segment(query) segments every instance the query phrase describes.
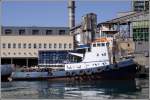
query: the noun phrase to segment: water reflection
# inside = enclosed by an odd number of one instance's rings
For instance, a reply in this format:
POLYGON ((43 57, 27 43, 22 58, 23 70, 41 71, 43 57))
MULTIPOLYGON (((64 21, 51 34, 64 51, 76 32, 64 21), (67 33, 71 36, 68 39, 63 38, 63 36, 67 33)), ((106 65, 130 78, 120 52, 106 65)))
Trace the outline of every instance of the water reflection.
POLYGON ((59 81, 55 82, 49 81, 38 81, 30 82, 22 81, 6 82, 2 82, 1 86, 2 90, 2 98, 25 98, 25 99, 30 98, 40 98, 38 99, 45 98, 55 99, 74 98, 91 98, 89 97, 96 98, 120 98, 136 98, 136 94, 135 93, 139 92, 139 94, 140 94, 142 87, 139 86, 141 85, 136 86, 136 80, 113 80, 109 81, 107 80, 103 80, 101 81, 97 81, 79 82, 67 82, 59 81))

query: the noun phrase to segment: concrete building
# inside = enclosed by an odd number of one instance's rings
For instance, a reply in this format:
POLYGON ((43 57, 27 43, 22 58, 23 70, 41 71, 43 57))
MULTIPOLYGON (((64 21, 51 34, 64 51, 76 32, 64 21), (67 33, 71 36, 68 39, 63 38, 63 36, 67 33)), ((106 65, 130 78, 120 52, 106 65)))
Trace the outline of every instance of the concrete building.
POLYGON ((74 45, 73 44, 73 36, 70 36, 69 33, 69 28, 67 27, 10 27, 6 26, 8 27, 2 27, 1 44, 1 52, 0 50, 1 56, 1 63, 4 64, 13 64, 23 66, 23 65, 28 66, 37 65, 38 63, 38 52, 41 50, 57 50, 55 51, 64 50, 73 50, 74 45))
POLYGON ((82 17, 82 21, 81 24, 74 26, 76 27, 71 28, 70 33, 74 35, 75 37, 75 42, 79 44, 89 44, 94 41, 99 34, 97 32, 97 15, 93 13, 89 13, 87 14, 82 17))
POLYGON ((113 36, 114 33, 116 38, 116 39, 120 38, 122 39, 118 40, 119 44, 119 49, 120 49, 122 53, 121 55, 123 54, 127 55, 128 54, 134 53, 135 59, 140 64, 145 65, 149 65, 148 61, 149 57, 149 12, 147 11, 144 11, 140 12, 136 12, 129 14, 125 14, 124 16, 118 17, 114 19, 104 22, 98 24, 98 27, 100 31, 100 35, 102 36, 109 37, 113 36), (125 50, 126 52, 126 53, 124 52, 125 50))
POLYGON ((133 0, 132 3, 132 10, 137 12, 144 11, 149 11, 149 0, 133 0))

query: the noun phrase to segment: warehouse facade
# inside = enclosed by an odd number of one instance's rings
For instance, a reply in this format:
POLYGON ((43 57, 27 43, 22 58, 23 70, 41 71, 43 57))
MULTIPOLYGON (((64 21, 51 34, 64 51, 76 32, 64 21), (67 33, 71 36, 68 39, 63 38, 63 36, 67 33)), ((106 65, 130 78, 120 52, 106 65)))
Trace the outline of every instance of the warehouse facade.
POLYGON ((70 36, 69 33, 69 28, 65 27, 12 27, 6 26, 8 27, 2 27, 1 44, 1 63, 4 64, 13 64, 17 66, 34 66, 38 64, 38 52, 41 50, 56 50, 54 51, 64 50, 66 51, 73 50, 73 36, 70 36))

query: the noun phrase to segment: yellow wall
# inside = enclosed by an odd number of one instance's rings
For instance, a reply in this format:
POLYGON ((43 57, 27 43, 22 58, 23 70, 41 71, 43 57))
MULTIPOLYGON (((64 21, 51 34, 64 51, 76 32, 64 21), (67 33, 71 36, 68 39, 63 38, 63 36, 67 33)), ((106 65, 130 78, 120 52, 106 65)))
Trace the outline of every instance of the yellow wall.
POLYGON ((73 50, 73 38, 72 36, 1 36, 1 55, 3 57, 30 57, 28 58, 33 57, 38 57, 38 51, 41 50, 73 50), (33 45, 35 43, 37 44, 37 48, 33 48, 33 45), (43 48, 44 43, 48 44, 47 45, 47 48, 43 48), (28 48, 28 44, 31 43, 32 47, 32 48, 28 48), (6 44, 6 48, 2 48, 3 47, 2 44, 4 43, 6 44), (26 48, 23 48, 23 44, 25 43, 27 44, 26 48), (8 47, 8 43, 11 43, 11 48, 7 48, 8 47), (42 48, 38 48, 39 44, 40 43, 42 44, 42 48), (13 48, 13 43, 16 43, 16 48, 13 48), (52 45, 52 48, 49 48, 49 43, 53 44, 52 45), (57 48, 54 48, 54 43, 58 44, 57 45, 57 48), (62 45, 62 48, 59 48, 59 43, 63 44, 62 45), (21 48, 18 48, 18 44, 21 43, 21 48), (67 44, 67 48, 64 48, 64 44, 66 43, 67 44), (72 46, 70 49, 69 47, 69 43, 71 43, 72 45, 70 46, 72 46), (13 54, 16 53, 16 55, 13 54))

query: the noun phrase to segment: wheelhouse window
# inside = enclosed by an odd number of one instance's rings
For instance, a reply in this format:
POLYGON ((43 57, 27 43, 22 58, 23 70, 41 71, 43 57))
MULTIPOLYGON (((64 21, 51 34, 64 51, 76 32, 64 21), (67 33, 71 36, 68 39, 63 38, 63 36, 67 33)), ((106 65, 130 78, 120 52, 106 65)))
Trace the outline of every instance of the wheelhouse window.
POLYGON ((96 47, 96 44, 93 44, 93 47, 96 47))
POLYGON ((99 47, 102 45, 99 43, 96 45, 99 47))
POLYGON ((8 35, 12 34, 12 30, 10 29, 6 29, 5 32, 6 35, 8 35))
POLYGON ((109 42, 108 43, 107 41, 106 46, 109 46, 109 42))
POLYGON ((102 46, 105 46, 105 43, 102 43, 102 46))

